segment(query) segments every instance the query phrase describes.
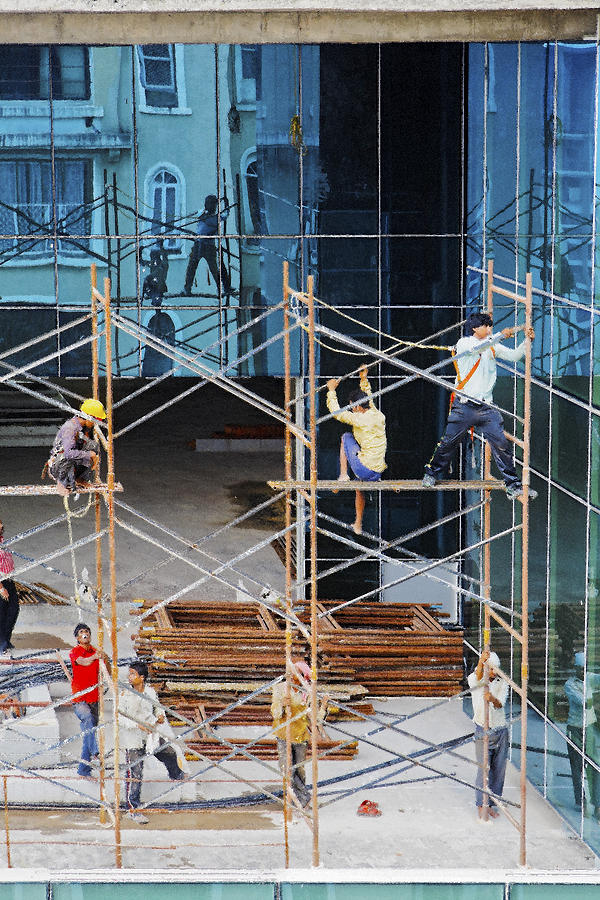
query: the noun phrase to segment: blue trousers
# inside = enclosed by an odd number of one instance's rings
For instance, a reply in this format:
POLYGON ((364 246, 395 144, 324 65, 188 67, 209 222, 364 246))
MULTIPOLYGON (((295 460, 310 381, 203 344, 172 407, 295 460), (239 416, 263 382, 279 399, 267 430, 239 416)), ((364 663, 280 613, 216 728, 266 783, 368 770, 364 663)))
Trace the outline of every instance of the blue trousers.
POLYGON ((437 480, 443 480, 457 448, 463 438, 472 427, 479 431, 490 446, 493 457, 507 487, 520 485, 520 480, 516 474, 512 452, 509 442, 505 435, 502 417, 498 411, 483 403, 468 402, 462 403, 455 399, 450 412, 445 432, 439 442, 429 463, 425 468, 426 473, 430 474, 437 480))
MULTIPOLYGON (((488 789, 501 798, 503 790, 508 753, 508 727, 502 727, 488 732, 489 741, 488 750, 488 789)), ((476 781, 476 806, 480 808, 483 804, 483 773, 484 751, 483 740, 484 730, 481 726, 475 725, 475 750, 478 769, 476 781)), ((495 803, 492 797, 489 797, 489 806, 493 807, 495 803)))
POLYGON ((81 760, 78 766, 77 772, 79 775, 86 776, 91 774, 91 768, 89 764, 92 757, 98 753, 98 748, 95 729, 98 723, 98 702, 78 702, 73 705, 74 711, 80 722, 80 726, 83 737, 81 755, 81 760))

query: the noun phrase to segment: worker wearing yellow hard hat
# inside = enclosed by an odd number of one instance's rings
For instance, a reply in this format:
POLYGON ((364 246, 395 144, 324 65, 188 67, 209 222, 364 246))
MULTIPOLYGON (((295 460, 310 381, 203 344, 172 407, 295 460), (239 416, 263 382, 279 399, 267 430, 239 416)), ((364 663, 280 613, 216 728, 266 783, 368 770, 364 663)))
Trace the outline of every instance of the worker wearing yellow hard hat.
POLYGON ((103 422, 106 418, 106 412, 102 403, 96 399, 88 398, 82 402, 79 413, 64 423, 58 431, 54 441, 49 460, 44 468, 43 475, 48 472, 51 478, 56 481, 58 493, 64 496, 76 490, 91 486, 94 471, 98 471, 100 447, 93 434, 93 424, 103 422))
POLYGON ((106 413, 103 404, 99 401, 91 398, 83 401, 80 407, 80 411, 84 414, 86 419, 92 418, 93 419, 102 421, 106 420, 106 413))

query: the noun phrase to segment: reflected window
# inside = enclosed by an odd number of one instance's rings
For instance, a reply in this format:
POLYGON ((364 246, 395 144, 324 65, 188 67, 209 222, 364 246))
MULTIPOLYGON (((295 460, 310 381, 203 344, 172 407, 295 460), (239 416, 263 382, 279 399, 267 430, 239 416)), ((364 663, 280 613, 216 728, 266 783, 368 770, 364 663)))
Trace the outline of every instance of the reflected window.
POLYGON ((242 109, 251 109, 255 108, 258 92, 257 88, 260 72, 260 49, 258 45, 235 45, 235 61, 237 106, 242 109))
POLYGON ((150 108, 163 109, 173 109, 179 107, 180 103, 178 84, 182 73, 180 73, 181 63, 177 58, 176 47, 172 44, 150 44, 137 47, 139 66, 140 80, 145 96, 145 105, 150 108))
POLYGON ((90 98, 89 53, 87 47, 70 45, 58 46, 0 45, 0 101, 27 100, 46 100, 51 97, 55 100, 84 100, 90 98))
MULTIPOLYGON (((152 219, 150 230, 152 234, 159 235, 172 232, 179 228, 182 215, 182 178, 179 172, 171 167, 162 166, 151 171, 147 177, 146 184, 147 205, 152 209, 152 219)), ((165 241, 165 248, 171 252, 181 252, 181 240, 170 238, 165 241)))
POLYGON ((55 180, 52 184, 52 166, 50 161, 28 160, 0 161, 0 233, 14 236, 0 241, 0 261, 4 262, 21 255, 44 257, 54 254, 53 187, 56 200, 56 232, 70 234, 68 243, 58 236, 56 245, 59 252, 77 256, 88 250, 88 236, 91 232, 91 163, 87 160, 55 159, 55 180), (42 236, 46 234, 48 238, 24 241, 17 238, 31 235, 42 236), (18 254, 11 252, 18 247, 18 254))
POLYGON ((246 235, 260 235, 268 232, 261 212, 256 148, 251 148, 242 157, 241 166, 243 182, 243 206, 244 220, 243 227, 246 235))

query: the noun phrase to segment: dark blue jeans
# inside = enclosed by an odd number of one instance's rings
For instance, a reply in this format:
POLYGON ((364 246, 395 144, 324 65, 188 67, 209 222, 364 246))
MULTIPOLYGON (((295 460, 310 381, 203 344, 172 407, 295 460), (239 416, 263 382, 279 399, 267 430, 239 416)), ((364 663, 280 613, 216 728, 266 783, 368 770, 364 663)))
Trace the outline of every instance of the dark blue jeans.
POLYGON ((513 457, 509 442, 505 435, 502 417, 498 411, 483 403, 479 404, 472 402, 462 403, 456 398, 450 412, 445 432, 439 442, 429 463, 425 468, 426 473, 431 475, 437 480, 443 480, 457 448, 463 438, 472 427, 479 431, 490 446, 493 457, 507 487, 520 485, 520 480, 515 472, 513 457))
MULTIPOLYGON (((508 753, 509 740, 507 726, 489 731, 488 760, 488 789, 494 794, 501 798, 503 790, 508 753)), ((476 782, 476 806, 480 808, 483 804, 483 773, 484 749, 483 743, 484 729, 475 724, 475 749, 478 768, 476 782)), ((495 801, 489 796, 489 806, 494 807, 495 801)))
POLYGON ((91 768, 89 764, 92 757, 98 753, 98 748, 95 729, 98 723, 98 702, 78 702, 73 705, 74 711, 80 722, 80 726, 83 738, 80 762, 77 771, 78 775, 86 776, 91 774, 91 768))

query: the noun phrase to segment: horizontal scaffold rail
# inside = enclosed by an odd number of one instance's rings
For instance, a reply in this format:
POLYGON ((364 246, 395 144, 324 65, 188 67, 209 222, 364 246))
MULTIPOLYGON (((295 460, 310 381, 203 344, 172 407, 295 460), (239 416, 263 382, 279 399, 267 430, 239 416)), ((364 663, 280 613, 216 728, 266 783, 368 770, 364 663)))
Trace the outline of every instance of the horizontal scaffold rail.
MULTIPOLYGON (((54 483, 47 485, 0 485, 0 496, 27 496, 50 495, 59 495, 58 488, 54 483)), ((87 487, 77 487, 71 494, 105 493, 111 491, 106 483, 99 482, 87 487)), ((123 485, 119 482, 115 482, 113 492, 123 492, 123 485)))
MULTIPOLYGON (((421 479, 404 480, 368 481, 355 480, 349 481, 327 480, 319 480, 316 484, 317 490, 344 491, 360 490, 369 491, 403 491, 470 490, 505 490, 505 483, 497 479, 479 480, 445 480, 431 487, 423 486, 421 479)), ((268 486, 277 491, 294 490, 311 490, 311 482, 307 480, 278 481, 268 481, 268 486)))

